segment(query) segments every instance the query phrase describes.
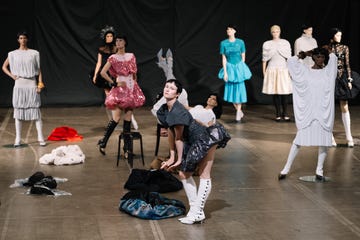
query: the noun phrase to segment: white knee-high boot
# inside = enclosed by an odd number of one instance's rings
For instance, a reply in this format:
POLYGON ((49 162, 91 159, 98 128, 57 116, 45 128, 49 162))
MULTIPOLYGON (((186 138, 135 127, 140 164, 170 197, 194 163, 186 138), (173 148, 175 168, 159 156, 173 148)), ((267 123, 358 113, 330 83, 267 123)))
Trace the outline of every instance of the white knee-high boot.
POLYGON ((281 170, 281 174, 285 175, 289 172, 295 158, 298 153, 300 146, 297 145, 293 143, 290 149, 290 150, 287 161, 282 171, 281 170))
MULTIPOLYGON (((181 181, 183 185, 184 190, 188 199, 189 204, 190 208, 191 209, 194 205, 196 201, 197 195, 197 187, 195 182, 192 176, 186 179, 182 179, 181 181)), ((180 221, 184 218, 180 218, 179 221, 180 221)))
POLYGON ((206 202, 209 195, 211 191, 212 186, 211 179, 200 179, 200 182, 196 200, 194 206, 191 207, 186 217, 181 219, 180 221, 185 224, 193 224, 198 222, 202 222, 205 218, 205 215, 203 211, 206 202))
POLYGON ((351 125, 350 114, 348 110, 347 112, 343 113, 342 114, 342 119, 344 126, 345 130, 346 138, 348 142, 348 147, 353 147, 354 145, 353 138, 351 132, 351 125))
POLYGON ((38 139, 40 146, 45 146, 46 144, 44 140, 43 134, 42 131, 42 121, 43 120, 39 119, 35 121, 35 125, 37 130, 38 139))
POLYGON ((323 167, 327 154, 328 147, 323 146, 319 146, 318 153, 318 159, 316 171, 316 175, 323 176, 323 167))
POLYGON ((186 179, 181 180, 182 183, 187 197, 189 202, 189 205, 190 207, 193 206, 196 200, 197 196, 197 187, 195 182, 192 176, 186 179))
POLYGON ((20 146, 21 140, 21 138, 22 124, 21 120, 17 119, 15 119, 15 124, 16 136, 15 140, 14 147, 16 147, 20 146))

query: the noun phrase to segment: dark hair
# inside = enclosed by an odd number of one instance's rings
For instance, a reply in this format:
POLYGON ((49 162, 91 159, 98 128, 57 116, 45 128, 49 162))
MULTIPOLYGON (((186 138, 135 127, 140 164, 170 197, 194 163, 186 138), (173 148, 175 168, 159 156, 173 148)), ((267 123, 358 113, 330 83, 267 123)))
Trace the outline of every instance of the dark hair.
POLYGON ((116 32, 114 27, 112 26, 107 25, 102 29, 101 29, 100 33, 100 37, 103 41, 105 45, 107 44, 106 41, 106 35, 110 33, 113 35, 113 40, 112 44, 116 43, 115 42, 115 38, 116 32))
POLYGON ((331 28, 329 32, 330 38, 330 40, 333 40, 335 34, 339 33, 337 32, 342 32, 342 30, 340 28, 334 27, 335 28, 331 28))
POLYGON ((178 80, 174 79, 170 79, 165 82, 167 83, 174 83, 177 88, 177 93, 181 94, 179 93, 181 93, 183 88, 182 85, 178 80))
POLYGON ((216 97, 217 105, 218 106, 216 106, 212 109, 216 117, 216 119, 220 119, 220 118, 222 114, 222 101, 218 94, 216 93, 210 93, 208 96, 208 98, 212 96, 215 96, 216 97))
POLYGON ((303 24, 301 27, 301 33, 305 32, 303 31, 305 30, 312 27, 312 25, 310 24, 303 24))
POLYGON ((19 37, 23 35, 24 36, 26 36, 29 40, 29 35, 27 31, 23 30, 22 30, 18 32, 17 35, 17 39, 19 39, 19 37))
POLYGON ((128 41, 126 36, 124 35, 116 35, 114 38, 116 42, 116 39, 123 39, 125 42, 125 47, 129 46, 128 45, 128 41))
POLYGON ((328 64, 329 58, 329 53, 327 49, 320 47, 317 48, 313 49, 312 52, 312 56, 317 55, 323 55, 325 58, 324 62, 326 66, 328 64))
POLYGON ((227 25, 227 28, 233 28, 236 32, 237 30, 237 26, 234 24, 231 23, 227 25))

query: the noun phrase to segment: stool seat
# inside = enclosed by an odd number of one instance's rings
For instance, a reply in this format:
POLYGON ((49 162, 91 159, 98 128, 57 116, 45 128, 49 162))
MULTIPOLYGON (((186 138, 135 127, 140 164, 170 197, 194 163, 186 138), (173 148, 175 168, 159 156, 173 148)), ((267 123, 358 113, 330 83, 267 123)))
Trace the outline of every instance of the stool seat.
POLYGON ((143 166, 145 165, 144 160, 143 147, 142 136, 140 132, 125 132, 127 133, 121 132, 120 136, 119 134, 118 147, 117 162, 117 166, 118 166, 120 158, 121 158, 121 140, 124 140, 125 136, 128 135, 130 140, 129 149, 130 154, 127 157, 128 162, 131 168, 133 167, 133 155, 134 157, 133 150, 133 142, 134 140, 138 140, 140 141, 141 157, 143 166))

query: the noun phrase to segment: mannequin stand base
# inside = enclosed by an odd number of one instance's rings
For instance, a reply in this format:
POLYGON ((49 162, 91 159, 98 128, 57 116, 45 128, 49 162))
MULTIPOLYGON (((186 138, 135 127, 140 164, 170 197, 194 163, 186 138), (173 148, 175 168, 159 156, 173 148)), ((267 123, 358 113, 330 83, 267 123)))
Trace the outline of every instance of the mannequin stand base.
POLYGON ((332 180, 328 177, 324 177, 325 179, 323 181, 317 180, 315 175, 311 176, 305 176, 299 177, 299 180, 306 182, 328 182, 332 180))

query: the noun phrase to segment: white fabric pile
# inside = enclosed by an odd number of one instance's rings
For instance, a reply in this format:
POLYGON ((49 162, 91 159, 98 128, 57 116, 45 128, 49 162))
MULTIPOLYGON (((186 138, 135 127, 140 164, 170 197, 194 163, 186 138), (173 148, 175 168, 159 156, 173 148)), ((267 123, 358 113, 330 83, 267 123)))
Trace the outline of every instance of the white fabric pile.
POLYGON ((40 165, 41 164, 45 164, 64 165, 70 165, 82 163, 85 161, 85 156, 84 154, 78 145, 70 145, 66 146, 61 146, 52 150, 51 154, 46 154, 42 156, 39 160, 40 165))

